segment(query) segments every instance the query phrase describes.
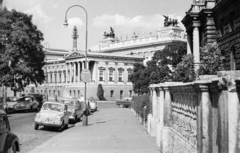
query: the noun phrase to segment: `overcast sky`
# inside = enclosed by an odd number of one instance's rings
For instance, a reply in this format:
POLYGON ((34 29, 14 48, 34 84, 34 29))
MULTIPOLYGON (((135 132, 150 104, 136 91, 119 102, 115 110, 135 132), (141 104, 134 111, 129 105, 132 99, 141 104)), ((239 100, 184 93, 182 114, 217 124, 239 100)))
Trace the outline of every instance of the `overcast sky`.
POLYGON ((163 26, 164 17, 161 15, 166 15, 177 19, 180 21, 185 16, 185 12, 187 12, 192 4, 192 0, 3 0, 3 6, 9 9, 13 9, 33 15, 33 22, 44 35, 44 44, 48 43, 51 49, 52 48, 72 50, 72 34, 73 26, 76 25, 78 30, 79 37, 78 42, 78 49, 85 50, 85 14, 83 10, 77 7, 71 8, 68 12, 68 20, 69 26, 65 29, 63 25, 65 14, 68 8, 73 5, 81 5, 87 10, 88 16, 88 48, 94 50, 97 48, 99 43, 103 38, 104 31, 109 32, 110 27, 114 28, 116 36, 120 39, 124 40, 131 37, 132 33, 134 32, 140 36, 145 35, 149 35, 149 33, 155 34, 158 29, 163 26))

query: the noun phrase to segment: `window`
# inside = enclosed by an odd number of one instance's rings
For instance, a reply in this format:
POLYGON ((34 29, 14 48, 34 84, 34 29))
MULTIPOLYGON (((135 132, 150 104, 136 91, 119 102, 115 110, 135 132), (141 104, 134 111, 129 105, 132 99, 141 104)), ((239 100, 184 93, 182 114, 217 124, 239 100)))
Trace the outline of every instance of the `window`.
POLYGON ((60 84, 62 79, 61 78, 61 74, 59 74, 59 82, 60 84))
POLYGON ((53 82, 52 75, 51 73, 50 75, 50 83, 52 83, 53 82))
POLYGON ((73 96, 75 97, 76 96, 75 93, 75 89, 73 92, 73 96))
POLYGON ((8 128, 7 123, 7 117, 4 115, 0 115, 0 130, 3 131, 1 130, 6 130, 8 128))
POLYGON ((120 99, 124 98, 123 97, 123 90, 120 90, 120 99))
POLYGON ((110 97, 113 97, 114 91, 115 90, 111 90, 110 93, 110 97))
POLYGON ((80 91, 78 89, 78 97, 80 97, 80 91))
POLYGON ((119 82, 122 82, 123 80, 123 71, 119 71, 119 82))
POLYGON ((55 76, 54 80, 55 78, 55 83, 57 83, 57 75, 56 72, 54 76, 55 76))
POLYGON ((109 81, 114 81, 113 77, 114 75, 113 76, 113 71, 111 69, 109 72, 109 81))
POLYGON ((49 90, 49 96, 51 96, 51 90, 49 90))
POLYGON ((58 96, 60 96, 60 91, 58 89, 58 96))
POLYGON ((101 70, 99 72, 99 81, 104 81, 104 72, 105 71, 101 70))
POLYGON ((131 82, 130 77, 130 76, 132 73, 132 71, 128 71, 128 82, 131 82))
POLYGON ((69 92, 69 96, 71 96, 71 89, 69 92))
POLYGON ((129 90, 129 97, 132 97, 132 90, 129 90))

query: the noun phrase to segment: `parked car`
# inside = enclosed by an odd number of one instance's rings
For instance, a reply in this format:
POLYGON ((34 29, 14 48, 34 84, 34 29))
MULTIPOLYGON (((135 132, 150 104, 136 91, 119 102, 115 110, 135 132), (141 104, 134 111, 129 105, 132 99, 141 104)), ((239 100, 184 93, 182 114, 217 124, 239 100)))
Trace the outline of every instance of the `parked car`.
POLYGON ((3 110, 0 110, 0 152, 3 153, 9 153, 7 152, 15 153, 20 151, 20 147, 19 140, 18 136, 11 132, 10 126, 7 115, 3 110))
POLYGON ((17 105, 17 102, 18 98, 16 97, 7 97, 6 100, 6 102, 4 102, 4 109, 6 113, 13 112, 14 111, 13 107, 16 103, 17 105))
POLYGON ((18 99, 16 104, 13 105, 13 110, 16 111, 23 111, 21 110, 28 111, 35 111, 33 110, 37 111, 38 109, 39 104, 33 96, 27 95, 29 96, 24 96, 18 99))
POLYGON ((43 103, 47 101, 47 99, 45 95, 43 94, 34 93, 30 93, 27 95, 33 96, 39 104, 39 110, 41 108, 43 103))
POLYGON ((69 119, 74 121, 76 123, 78 121, 80 121, 83 113, 83 106, 82 102, 81 102, 76 98, 72 97, 74 98, 70 98, 62 99, 62 101, 63 103, 68 106, 68 111, 70 112, 70 116, 69 119))
POLYGON ((132 98, 130 97, 126 97, 121 100, 117 100, 116 102, 116 105, 120 106, 120 108, 129 107, 130 107, 132 100, 132 98))
POLYGON ((36 114, 35 118, 34 122, 35 121, 34 129, 36 130, 40 127, 38 126, 56 127, 58 128, 59 132, 63 131, 64 129, 68 128, 69 119, 68 106, 63 103, 55 102, 50 102, 46 101, 42 106, 40 112, 36 114))
POLYGON ((97 101, 93 98, 92 97, 88 100, 90 107, 91 111, 97 111, 97 107, 98 109, 97 105, 97 101))

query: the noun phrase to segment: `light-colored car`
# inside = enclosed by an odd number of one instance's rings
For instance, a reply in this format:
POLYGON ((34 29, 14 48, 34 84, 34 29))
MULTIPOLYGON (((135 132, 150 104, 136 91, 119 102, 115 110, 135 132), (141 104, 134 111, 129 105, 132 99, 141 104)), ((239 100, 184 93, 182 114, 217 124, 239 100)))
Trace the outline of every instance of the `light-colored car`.
POLYGON ((56 102, 44 102, 40 111, 40 112, 37 113, 34 122, 35 120, 35 124, 34 127, 36 131, 39 127, 40 126, 57 127, 58 127, 59 132, 63 131, 64 129, 68 128, 69 117, 68 106, 62 103, 56 102))
POLYGON ((83 113, 83 106, 82 102, 81 102, 76 98, 72 97, 74 98, 70 98, 64 99, 62 101, 63 103, 68 106, 68 112, 70 112, 70 116, 69 119, 74 121, 76 123, 78 121, 80 121, 83 113))
MULTIPOLYGON (((35 111, 33 110, 37 111, 38 110, 38 106, 39 104, 33 96, 24 96, 20 98, 17 101, 12 107, 14 111, 23 111, 21 110, 30 111, 35 111)), ((11 107, 10 104, 9 105, 8 103, 9 107, 11 107)))
POLYGON ((16 97, 7 97, 6 100, 6 102, 4 102, 4 109, 6 113, 13 112, 14 111, 13 107, 16 103, 17 105, 17 102, 18 98, 16 97))
POLYGON ((90 107, 91 111, 97 111, 98 107, 97 106, 97 101, 95 99, 91 98, 88 100, 90 107))
POLYGON ((15 134, 11 132, 7 114, 2 110, 0 110, 0 153, 16 153, 18 151, 19 153, 20 149, 19 138, 15 134))

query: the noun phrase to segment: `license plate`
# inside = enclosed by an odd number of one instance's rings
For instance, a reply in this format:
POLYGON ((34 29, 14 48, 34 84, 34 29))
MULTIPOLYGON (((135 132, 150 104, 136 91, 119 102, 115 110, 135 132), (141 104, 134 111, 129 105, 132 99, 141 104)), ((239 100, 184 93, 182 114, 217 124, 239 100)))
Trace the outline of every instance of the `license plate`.
POLYGON ((45 123, 49 123, 48 124, 52 123, 52 121, 48 119, 46 119, 45 123))

